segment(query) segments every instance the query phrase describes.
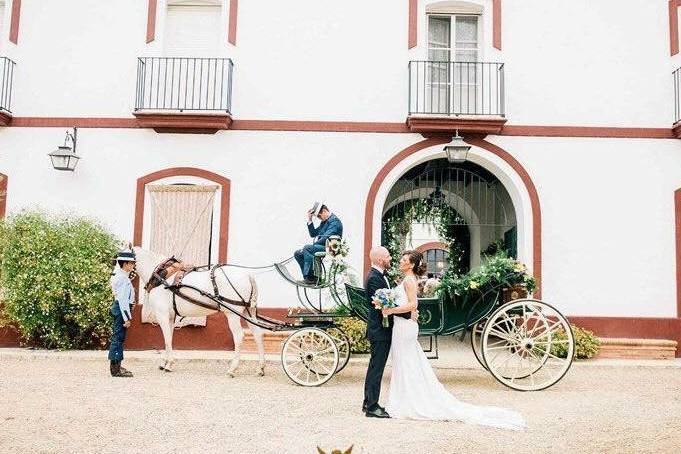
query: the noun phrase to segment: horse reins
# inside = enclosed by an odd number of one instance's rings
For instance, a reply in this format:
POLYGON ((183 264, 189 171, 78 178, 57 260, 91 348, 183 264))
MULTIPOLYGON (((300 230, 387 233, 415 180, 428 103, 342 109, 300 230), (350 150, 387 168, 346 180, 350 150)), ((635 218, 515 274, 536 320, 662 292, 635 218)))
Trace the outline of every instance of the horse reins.
POLYGON ((161 284, 173 294, 173 307, 175 314, 179 317, 184 317, 178 312, 176 301, 176 297, 209 310, 219 310, 221 306, 220 302, 248 308, 250 307, 254 289, 252 284, 248 300, 244 299, 222 268, 226 265, 218 264, 187 268, 183 267, 176 271, 183 273, 177 280, 176 278, 177 283, 169 284, 165 283, 168 276, 168 269, 181 262, 172 256, 159 264, 154 270, 151 278, 144 287, 147 293, 161 284), (182 279, 188 274, 195 271, 208 271, 214 292, 215 293, 211 294, 193 286, 182 283, 182 279), (215 275, 218 268, 230 286, 239 298, 239 300, 230 299, 220 295, 215 275), (183 287, 192 290, 216 303, 215 305, 204 302, 190 296, 182 292, 183 287))

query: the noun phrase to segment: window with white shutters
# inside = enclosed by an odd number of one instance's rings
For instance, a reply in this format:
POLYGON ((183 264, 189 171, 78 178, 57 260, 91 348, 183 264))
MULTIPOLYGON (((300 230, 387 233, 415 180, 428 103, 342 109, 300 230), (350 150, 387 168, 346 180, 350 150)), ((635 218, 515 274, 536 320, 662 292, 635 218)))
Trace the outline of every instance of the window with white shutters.
POLYGON ((165 55, 169 57, 215 57, 219 56, 220 42, 222 28, 221 23, 222 12, 220 5, 174 5, 170 4, 167 9, 164 37, 164 47, 165 55))

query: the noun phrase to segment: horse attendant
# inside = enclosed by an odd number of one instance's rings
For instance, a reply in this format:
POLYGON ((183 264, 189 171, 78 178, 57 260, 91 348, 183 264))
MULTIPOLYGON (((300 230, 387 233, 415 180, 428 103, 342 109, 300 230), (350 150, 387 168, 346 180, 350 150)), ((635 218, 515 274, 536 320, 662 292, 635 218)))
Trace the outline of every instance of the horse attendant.
MULTIPOLYGON (((176 315, 185 316, 206 316, 219 311, 225 314, 234 339, 235 351, 227 374, 233 377, 239 364, 241 347, 244 337, 240 314, 249 315, 252 319, 256 319, 257 288, 254 278, 248 273, 236 268, 217 265, 194 270, 173 257, 168 258, 136 246, 133 248, 137 261, 137 273, 143 282, 145 290, 145 304, 149 304, 163 333, 165 348, 164 364, 160 368, 170 373, 175 363, 172 348, 172 339, 176 315), (170 279, 178 273, 183 273, 180 286, 172 287, 174 283, 170 279), (216 304, 215 299, 220 299, 221 305, 216 304)), ((246 318, 254 337, 259 355, 259 375, 264 376, 265 359, 262 328, 253 324, 246 318)))

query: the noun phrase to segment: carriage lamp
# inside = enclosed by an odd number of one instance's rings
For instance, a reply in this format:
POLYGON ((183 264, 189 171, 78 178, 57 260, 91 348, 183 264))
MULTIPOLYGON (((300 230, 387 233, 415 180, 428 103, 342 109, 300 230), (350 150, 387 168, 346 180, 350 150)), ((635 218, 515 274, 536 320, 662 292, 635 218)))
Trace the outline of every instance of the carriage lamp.
POLYGON ((463 138, 459 135, 457 129, 456 134, 452 139, 451 142, 444 146, 444 150, 447 156, 447 160, 451 163, 464 163, 467 159, 468 153, 471 148, 471 146, 464 142, 463 138))
POLYGON ((80 158, 76 153, 77 133, 77 128, 73 127, 73 134, 67 130, 63 145, 58 147, 58 149, 47 155, 50 156, 52 163, 54 169, 64 171, 74 171, 80 158), (67 145, 70 140, 72 147, 67 145))

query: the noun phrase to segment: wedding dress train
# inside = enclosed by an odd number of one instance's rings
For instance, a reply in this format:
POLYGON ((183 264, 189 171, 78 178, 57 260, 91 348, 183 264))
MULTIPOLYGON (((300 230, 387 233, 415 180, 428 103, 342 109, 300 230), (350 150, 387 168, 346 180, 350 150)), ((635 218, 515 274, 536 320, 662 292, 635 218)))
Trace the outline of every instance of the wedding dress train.
MULTIPOLYGON (((392 368, 388 401, 386 408, 391 417, 403 419, 460 421, 467 423, 517 430, 524 429, 526 425, 521 415, 517 412, 497 407, 487 406, 478 406, 460 401, 446 390, 437 378, 418 340, 418 324, 414 321, 395 316, 391 346, 392 368)), ((402 305, 408 303, 403 284, 394 289, 396 305, 402 305)))

